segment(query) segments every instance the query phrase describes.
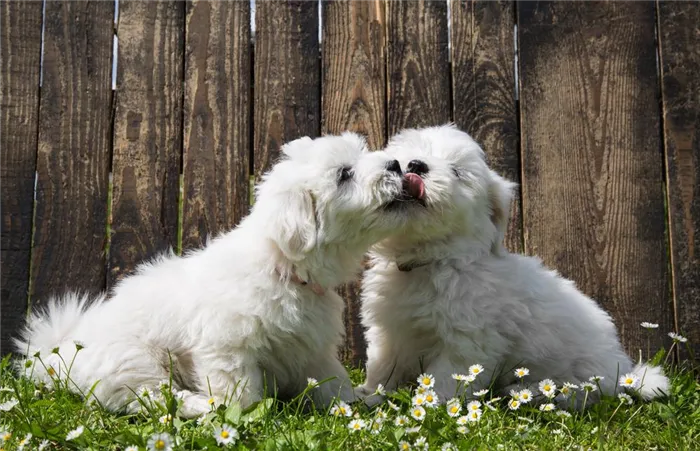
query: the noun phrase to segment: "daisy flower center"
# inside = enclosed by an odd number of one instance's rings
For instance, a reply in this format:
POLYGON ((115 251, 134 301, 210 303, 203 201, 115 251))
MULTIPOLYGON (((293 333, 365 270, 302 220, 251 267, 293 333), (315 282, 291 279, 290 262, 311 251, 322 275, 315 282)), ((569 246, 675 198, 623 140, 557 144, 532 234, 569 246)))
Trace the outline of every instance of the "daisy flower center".
POLYGON ((227 437, 228 439, 229 435, 228 431, 224 430, 222 430, 221 434, 220 434, 222 438, 226 439, 227 437))
POLYGON ((162 450, 165 449, 165 442, 162 440, 157 440, 154 444, 154 448, 158 450, 162 450))
POLYGON ((415 409, 413 413, 414 413, 414 416, 418 417, 422 416, 422 413, 420 409, 415 409))
POLYGON ((454 413, 458 412, 459 410, 458 406, 457 405, 453 405, 450 409, 451 412, 454 413))
POLYGON ((425 385, 430 385, 431 381, 429 378, 423 378, 422 383, 425 385))
POLYGON ((54 371, 53 367, 49 367, 47 370, 47 371, 50 376, 54 376, 55 374, 55 369, 54 371))
POLYGON ((625 380, 626 384, 632 384, 634 382, 632 378, 628 378, 625 380))
POLYGON ((545 391, 549 391, 551 390, 551 386, 547 384, 546 385, 545 384, 543 388, 545 391))

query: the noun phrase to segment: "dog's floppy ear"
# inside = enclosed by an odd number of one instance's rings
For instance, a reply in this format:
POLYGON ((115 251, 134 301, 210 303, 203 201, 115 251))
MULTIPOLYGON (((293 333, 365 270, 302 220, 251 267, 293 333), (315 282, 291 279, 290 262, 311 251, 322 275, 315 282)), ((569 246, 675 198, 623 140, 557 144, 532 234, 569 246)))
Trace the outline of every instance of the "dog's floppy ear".
POLYGON ((317 224, 315 198, 308 190, 296 190, 279 195, 279 202, 275 203, 277 210, 273 212, 269 228, 272 238, 285 256, 292 261, 299 261, 315 246, 317 238, 317 224))
POLYGON ((512 190, 516 185, 504 179, 491 170, 491 180, 488 187, 488 195, 491 213, 490 214, 490 219, 496 230, 496 235, 492 244, 491 251, 496 255, 503 255, 505 252, 503 242, 508 225, 510 214, 510 206, 513 195, 512 190))
POLYGON ((306 160, 309 154, 309 148, 313 141, 310 137, 306 136, 294 140, 289 142, 285 144, 281 147, 281 152, 291 159, 302 160, 306 160))

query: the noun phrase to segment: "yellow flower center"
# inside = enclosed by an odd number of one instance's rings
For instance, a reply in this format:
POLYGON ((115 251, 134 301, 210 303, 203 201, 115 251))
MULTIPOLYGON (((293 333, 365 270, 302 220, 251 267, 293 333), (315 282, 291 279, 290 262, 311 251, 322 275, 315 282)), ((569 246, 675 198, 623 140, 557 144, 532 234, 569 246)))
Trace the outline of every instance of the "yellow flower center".
POLYGON ((423 381, 422 381, 424 385, 429 385, 431 382, 432 381, 428 378, 423 378, 423 381))
POLYGON ((633 383, 633 379, 629 378, 627 378, 626 381, 627 384, 631 384, 633 383))
POLYGON ((543 387, 545 391, 549 391, 551 390, 551 386, 549 385, 544 385, 544 387, 543 387))
POLYGON ((512 401, 511 404, 511 406, 515 407, 518 406, 518 402, 516 401, 512 401))
POLYGON ((11 433, 8 433, 4 434, 2 438, 3 438, 4 441, 9 441, 11 437, 11 433))
POLYGON ((425 400, 422 398, 417 398, 415 402, 417 404, 415 405, 420 405, 424 403, 425 400))
POLYGON ((154 448, 158 450, 162 450, 165 449, 165 442, 162 440, 157 440, 154 444, 154 448))
POLYGON ((214 398, 212 396, 210 399, 209 397, 208 403, 211 405, 213 405, 215 402, 214 398))
POLYGON ((344 415, 346 414, 346 409, 344 407, 340 407, 338 410, 338 412, 344 415))
POLYGON ((472 418, 478 418, 478 413, 474 412, 472 414, 472 418))
POLYGON ((453 413, 455 413, 459 411, 459 409, 457 405, 455 405, 451 407, 450 411, 453 413))
POLYGON ((520 396, 524 399, 528 399, 529 397, 530 396, 526 393, 524 393, 520 396))
POLYGON ((415 410, 414 411, 414 416, 420 417, 422 414, 421 410, 417 409, 415 410))
POLYGON ((429 394, 426 398, 426 401, 431 402, 433 401, 433 397, 430 395, 429 394))
POLYGON ((53 367, 49 367, 47 370, 47 371, 50 376, 54 376, 55 375, 55 371, 53 367))
POLYGON ((410 448, 410 447, 407 443, 403 443, 402 445, 402 449, 405 450, 411 449, 410 448))
POLYGON ((220 435, 221 437, 225 439, 229 437, 229 432, 225 430, 222 430, 221 434, 220 435))
POLYGON ((475 374, 478 374, 479 372, 480 371, 476 368, 471 371, 475 374))
POLYGON ((353 427, 355 428, 353 429, 359 429, 360 427, 361 426, 357 423, 355 423, 353 427))

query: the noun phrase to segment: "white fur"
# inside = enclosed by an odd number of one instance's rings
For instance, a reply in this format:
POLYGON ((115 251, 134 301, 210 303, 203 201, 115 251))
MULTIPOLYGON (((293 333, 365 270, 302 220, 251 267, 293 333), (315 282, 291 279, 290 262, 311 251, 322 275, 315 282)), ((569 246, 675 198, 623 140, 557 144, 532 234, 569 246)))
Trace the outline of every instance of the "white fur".
POLYGON ((132 392, 143 387, 155 390, 160 381, 168 379, 172 364, 174 386, 185 393, 182 416, 196 416, 211 409, 207 401, 211 395, 219 402, 236 395, 245 407, 276 389, 281 396, 293 397, 307 386, 307 376, 320 380, 336 378, 311 391, 317 405, 326 407, 334 396, 353 401, 354 396, 348 375, 336 356, 343 333, 342 313, 345 304, 332 288, 355 278, 367 249, 404 221, 403 213, 391 207, 402 191, 400 174, 386 170, 387 154, 368 152, 363 138, 348 132, 340 137, 302 138, 283 146, 284 158, 264 178, 257 191, 257 201, 250 215, 234 230, 215 238, 204 248, 180 257, 168 254, 138 267, 135 274, 120 281, 109 295, 92 300, 72 294, 48 301, 48 308, 31 316, 21 338, 16 341, 16 350, 28 357, 30 364, 38 351, 40 358, 28 371, 35 380, 51 385, 70 370, 70 388, 88 397, 94 385, 93 396, 110 410, 134 410, 138 405, 132 392), (342 166, 352 168, 353 177, 339 184, 339 171, 342 166), (312 287, 317 284, 327 289, 324 295, 316 294, 312 287), (76 342, 85 347, 76 353, 76 342), (53 367, 53 378, 48 374, 47 367, 53 367), (310 283, 303 286, 296 277, 310 283), (57 347, 60 355, 51 353, 57 347))
POLYGON ((529 367, 530 375, 524 380, 536 383, 549 377, 558 383, 587 381, 593 375, 605 377, 600 383, 602 392, 614 394, 619 376, 632 371, 643 381, 641 396, 648 399, 668 390, 668 381, 659 368, 634 364, 622 349, 611 317, 591 299, 576 289, 573 282, 544 267, 539 258, 507 253, 502 244, 507 224, 512 185, 487 168, 482 150, 468 135, 450 126, 403 131, 391 140, 386 151, 406 169, 409 161, 416 159, 426 162, 430 170, 425 176, 425 205, 406 203, 410 218, 405 229, 373 247, 373 267, 365 273, 362 298, 362 321, 367 330, 368 354, 367 379, 360 392, 371 394, 380 382, 389 390, 415 379, 422 370, 435 376, 437 393, 442 401, 454 396, 457 382, 450 377, 452 373, 465 373, 471 364, 481 363, 486 370, 472 386, 475 391, 494 382, 507 393, 516 380, 512 370, 521 366, 529 367), (418 264, 411 272, 399 272, 397 264, 418 264))

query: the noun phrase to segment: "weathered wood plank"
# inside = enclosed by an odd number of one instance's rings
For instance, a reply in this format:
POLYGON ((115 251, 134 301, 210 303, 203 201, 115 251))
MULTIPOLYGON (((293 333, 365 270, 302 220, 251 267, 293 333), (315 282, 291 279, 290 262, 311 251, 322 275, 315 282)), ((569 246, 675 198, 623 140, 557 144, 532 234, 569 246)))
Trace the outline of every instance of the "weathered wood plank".
MULTIPOLYGON (((665 222, 659 116, 659 92, 656 71, 654 33, 655 21, 654 4, 647 2, 518 2, 522 136, 523 142, 523 218, 526 252, 541 256, 546 263, 576 281, 583 291, 595 298, 615 318, 624 346, 631 353, 646 347, 646 337, 638 324, 642 321, 658 322, 663 332, 671 327, 672 319, 665 239, 665 222)), ((650 340, 654 348, 662 345, 663 337, 659 333, 650 340)))
POLYGON ((10 351, 9 341, 21 324, 27 310, 28 290, 32 227, 34 183, 36 166, 42 17, 42 2, 5 1, 0 4, 0 103, 2 107, 0 114, 0 176, 1 181, 0 212, 2 217, 0 245, 1 249, 0 280, 1 305, 0 336, 0 357, 10 351))
MULTIPOLYGON (((491 168, 511 181, 520 183, 520 168, 518 114, 515 94, 514 45, 514 3, 510 1, 451 0, 452 86, 454 121, 462 129, 468 132, 481 144, 488 156, 491 168)), ((513 252, 522 252, 522 222, 519 189, 516 189, 511 208, 511 215, 505 242, 507 248, 513 252)))
POLYGON ((427 0, 405 2, 401 1, 390 1, 386 3, 388 39, 387 54, 388 102, 388 134, 392 135, 404 128, 440 125, 451 120, 447 19, 447 3, 427 0))
POLYGON ((184 249, 199 247, 210 237, 235 226, 249 210, 249 173, 251 106, 250 2, 188 1, 186 39, 184 126, 184 210, 182 240, 184 249))
POLYGON ((112 101, 111 72, 114 7, 112 2, 64 1, 46 2, 43 79, 40 108, 34 243, 32 254, 31 297, 33 306, 45 302, 52 295, 72 291, 95 293, 104 290, 106 270, 105 252, 112 101))
MULTIPOLYGON (((345 0, 323 2, 323 40, 323 58, 322 133, 335 134, 348 130, 356 131, 366 136, 370 147, 376 149, 383 146, 386 140, 385 81, 385 22, 384 3, 379 0, 356 2, 345 0)), ((366 359, 366 346, 363 329, 359 319, 359 282, 349 284, 339 290, 346 301, 345 321, 346 329, 346 345, 341 353, 344 360, 358 365, 366 359)))
POLYGON ((695 355, 700 355, 700 151, 700 52, 700 5, 696 2, 664 2, 658 2, 658 12, 663 101, 664 133, 667 167, 667 190, 670 221, 670 237, 675 305, 678 330, 687 337, 695 355))
POLYGON ((179 180, 182 137, 182 110, 185 14, 185 4, 177 1, 146 2, 121 0, 118 30, 119 46, 113 158, 113 208, 112 213, 109 284, 113 284, 121 276, 133 269, 137 263, 176 246, 177 238, 179 180))
POLYGON ((254 170, 257 180, 273 164, 283 143, 304 136, 316 137, 320 131, 320 69, 318 35, 318 6, 317 2, 271 0, 257 3, 255 17, 256 23, 254 75, 254 170))

